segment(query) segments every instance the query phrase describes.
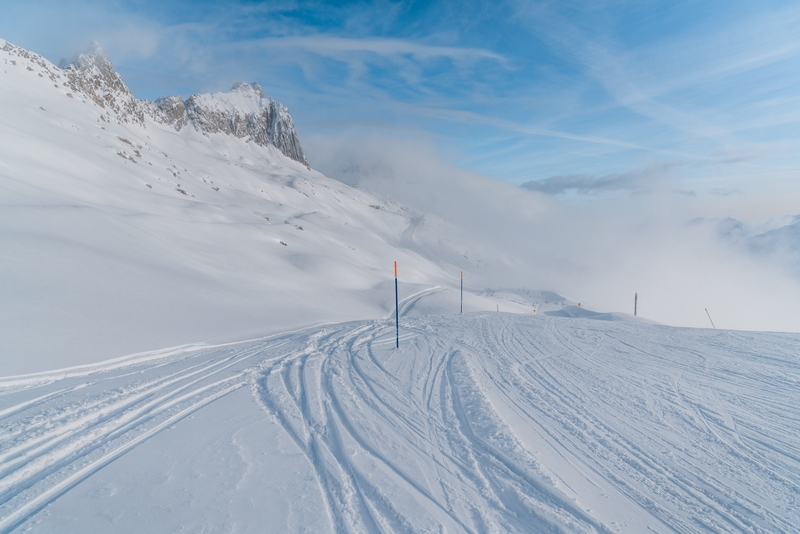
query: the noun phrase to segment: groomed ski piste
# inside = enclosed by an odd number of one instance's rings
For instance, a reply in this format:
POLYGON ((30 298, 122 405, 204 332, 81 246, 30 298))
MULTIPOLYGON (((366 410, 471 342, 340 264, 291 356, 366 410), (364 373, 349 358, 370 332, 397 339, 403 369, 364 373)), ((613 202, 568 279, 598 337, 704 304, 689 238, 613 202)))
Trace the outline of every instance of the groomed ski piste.
MULTIPOLYGON (((400 349, 396 349, 393 319, 323 325, 249 341, 215 346, 185 346, 86 366, 0 379, 0 531, 90 532, 792 532, 800 522, 800 415, 800 337, 794 334, 756 333, 665 327, 621 314, 603 314, 569 306, 543 314, 479 313, 401 317, 400 349)), ((400 304, 405 310, 434 292, 422 292, 400 304)))

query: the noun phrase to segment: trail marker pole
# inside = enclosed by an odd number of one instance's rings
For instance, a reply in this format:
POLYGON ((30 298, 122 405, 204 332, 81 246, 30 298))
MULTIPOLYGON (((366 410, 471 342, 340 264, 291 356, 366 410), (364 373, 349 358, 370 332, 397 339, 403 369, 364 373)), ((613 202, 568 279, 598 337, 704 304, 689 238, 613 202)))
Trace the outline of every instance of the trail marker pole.
POLYGON ((398 262, 394 261, 395 290, 396 302, 396 348, 399 348, 399 303, 398 280, 398 276, 397 263, 398 262))
POLYGON ((460 280, 461 302, 460 313, 463 314, 463 271, 461 271, 460 274, 460 280))
POLYGON ((706 313, 712 325, 712 328, 715 329, 715 326, 712 319, 711 318, 709 313, 706 307, 705 309, 706 313))
POLYGON ((635 293, 634 308, 634 316, 637 316, 638 295, 638 293, 635 293))

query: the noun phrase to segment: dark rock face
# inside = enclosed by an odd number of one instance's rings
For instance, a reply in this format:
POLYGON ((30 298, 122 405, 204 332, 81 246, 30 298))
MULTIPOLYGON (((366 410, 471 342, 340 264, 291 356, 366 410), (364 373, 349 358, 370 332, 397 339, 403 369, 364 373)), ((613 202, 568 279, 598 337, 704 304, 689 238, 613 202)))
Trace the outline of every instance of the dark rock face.
POLYGON ((144 126, 145 113, 140 101, 135 99, 104 53, 97 44, 93 43, 87 52, 78 56, 65 70, 67 77, 67 83, 72 90, 86 95, 102 108, 114 112, 119 121, 137 123, 144 126))
POLYGON ((165 122, 172 125, 179 131, 188 124, 188 119, 184 101, 178 96, 171 96, 167 97, 162 97, 156 100, 154 104, 160 111, 165 122))
POLYGON ((273 109, 273 116, 275 119, 269 128, 269 141, 286 155, 291 158, 304 164, 308 167, 309 166, 300 145, 299 139, 296 133, 292 119, 287 108, 282 104, 277 103, 270 98, 270 104, 273 109))
POLYGON ((250 140, 261 146, 273 145, 285 155, 307 166, 308 164, 299 142, 291 116, 286 107, 270 98, 265 98, 262 88, 256 83, 247 84, 238 82, 226 93, 204 94, 193 95, 183 102, 183 114, 180 113, 179 97, 171 97, 159 99, 156 104, 165 116, 165 120, 180 130, 181 124, 190 124, 206 134, 223 133, 250 140))
POLYGON ((102 120, 110 120, 112 116, 121 122, 137 123, 145 127, 145 117, 170 125, 179 131, 190 124, 205 134, 223 133, 246 139, 262 146, 272 145, 290 158, 308 166, 290 114, 286 107, 270 98, 265 98, 262 88, 256 83, 235 83, 228 93, 200 94, 192 95, 185 102, 178 96, 161 97, 153 103, 135 99, 102 50, 94 43, 89 50, 64 67, 68 85, 74 92, 85 94, 108 113, 101 114, 102 120))

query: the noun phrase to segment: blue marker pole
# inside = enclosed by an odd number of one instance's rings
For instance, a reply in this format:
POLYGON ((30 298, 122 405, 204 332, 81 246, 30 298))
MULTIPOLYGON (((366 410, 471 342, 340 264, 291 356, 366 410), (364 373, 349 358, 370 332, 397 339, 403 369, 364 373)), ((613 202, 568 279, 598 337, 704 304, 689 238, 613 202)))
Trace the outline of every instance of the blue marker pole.
POLYGON ((398 276, 397 263, 395 260, 394 265, 395 284, 396 304, 396 348, 399 348, 399 304, 398 281, 398 276))
POLYGON ((461 271, 460 274, 460 278, 461 278, 460 282, 461 286, 461 304, 460 313, 463 314, 463 271, 461 271))

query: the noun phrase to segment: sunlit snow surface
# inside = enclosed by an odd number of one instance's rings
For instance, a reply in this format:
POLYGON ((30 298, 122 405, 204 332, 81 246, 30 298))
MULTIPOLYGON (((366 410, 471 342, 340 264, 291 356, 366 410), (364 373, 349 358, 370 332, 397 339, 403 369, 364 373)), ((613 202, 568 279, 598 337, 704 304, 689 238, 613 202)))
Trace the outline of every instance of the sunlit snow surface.
POLYGON ((401 318, 401 349, 395 350, 393 320, 322 326, 252 341, 209 347, 188 347, 83 367, 0 380, 0 531, 29 528, 38 532, 304 532, 551 532, 788 532, 800 525, 800 390, 799 335, 680 329, 606 315, 584 317, 481 313, 401 318))

